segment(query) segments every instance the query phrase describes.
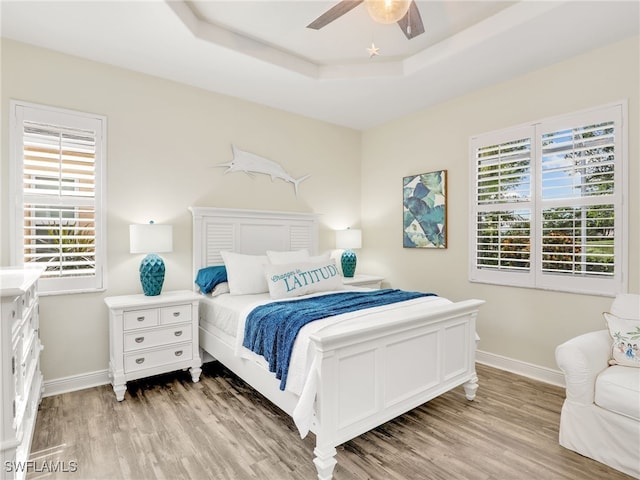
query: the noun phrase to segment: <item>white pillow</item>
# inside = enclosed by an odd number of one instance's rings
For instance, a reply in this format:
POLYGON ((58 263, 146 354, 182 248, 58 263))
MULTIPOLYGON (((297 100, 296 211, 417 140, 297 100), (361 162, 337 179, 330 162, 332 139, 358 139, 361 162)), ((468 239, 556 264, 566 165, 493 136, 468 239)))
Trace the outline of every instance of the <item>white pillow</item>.
POLYGON ((266 254, 271 264, 283 264, 308 261, 309 255, 308 251, 305 248, 300 250, 290 251, 274 251, 268 250, 266 254))
POLYGON ((227 272, 230 295, 239 295, 265 293, 269 291, 264 274, 264 267, 269 264, 268 258, 264 255, 248 255, 225 251, 221 251, 220 253, 224 261, 227 272))
POLYGON ((218 284, 217 284, 211 292, 204 295, 207 295, 211 297, 216 297, 223 294, 230 293, 229 285, 228 282, 223 282, 218 284))
POLYGON ((612 358, 608 363, 635 367, 640 367, 640 320, 628 319, 621 318, 606 311, 604 314, 613 342, 612 351, 612 358))
POLYGON ((271 298, 277 299, 294 297, 318 292, 340 290, 344 288, 342 280, 334 260, 330 259, 323 262, 308 262, 277 265, 269 265, 265 267, 265 276, 271 298))
POLYGON ((309 256, 307 260, 305 261, 310 262, 321 262, 326 261, 330 259, 330 252, 326 252, 322 254, 315 256, 309 256))

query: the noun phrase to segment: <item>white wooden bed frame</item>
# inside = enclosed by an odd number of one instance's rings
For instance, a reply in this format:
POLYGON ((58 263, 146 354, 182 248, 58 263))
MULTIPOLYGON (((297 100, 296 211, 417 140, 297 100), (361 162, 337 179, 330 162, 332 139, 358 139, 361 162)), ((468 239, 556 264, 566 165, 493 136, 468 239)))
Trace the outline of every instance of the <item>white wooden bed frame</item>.
MULTIPOLYGON (((373 323, 363 318, 360 328, 338 335, 327 329, 311 336, 311 346, 315 351, 318 368, 310 373, 318 379, 314 417, 310 429, 316 435, 315 462, 319 480, 331 480, 336 462, 336 447, 462 384, 468 400, 474 400, 478 386, 475 368, 476 334, 475 324, 478 309, 484 300, 466 300, 426 311, 420 315, 373 323)), ((193 217, 193 279, 199 269, 209 265, 223 264, 219 251, 225 250, 248 254, 263 254, 267 249, 284 251, 306 248, 314 255, 318 251, 318 223, 316 214, 257 211, 200 207, 190 207, 193 217)), ((200 347, 291 416, 299 398, 292 393, 279 390, 274 375, 253 362, 234 355, 234 347, 217 334, 200 326, 200 347)))

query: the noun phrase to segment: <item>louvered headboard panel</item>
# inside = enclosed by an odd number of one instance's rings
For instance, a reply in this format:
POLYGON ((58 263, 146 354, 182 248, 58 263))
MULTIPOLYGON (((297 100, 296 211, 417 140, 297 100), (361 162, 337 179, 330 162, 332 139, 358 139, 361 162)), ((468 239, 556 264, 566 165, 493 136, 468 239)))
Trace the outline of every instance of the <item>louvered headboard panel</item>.
POLYGON ((248 254, 264 254, 267 250, 286 251, 306 248, 313 255, 317 254, 318 246, 318 218, 317 214, 289 212, 265 211, 204 207, 190 207, 193 217, 193 279, 199 270, 206 266, 224 264, 219 251, 231 251, 248 254))

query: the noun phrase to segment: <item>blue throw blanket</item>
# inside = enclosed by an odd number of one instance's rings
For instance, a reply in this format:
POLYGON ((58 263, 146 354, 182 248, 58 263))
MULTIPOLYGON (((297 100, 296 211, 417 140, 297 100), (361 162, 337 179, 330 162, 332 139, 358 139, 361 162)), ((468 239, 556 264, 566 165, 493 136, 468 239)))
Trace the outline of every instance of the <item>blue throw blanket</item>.
POLYGON ((396 303, 422 297, 436 295, 431 293, 410 292, 394 289, 385 289, 365 292, 348 291, 309 298, 270 303, 256 307, 247 315, 243 346, 264 357, 268 362, 270 371, 275 373, 277 379, 281 380, 280 389, 284 391, 294 342, 300 329, 306 324, 319 319, 363 309, 396 303))

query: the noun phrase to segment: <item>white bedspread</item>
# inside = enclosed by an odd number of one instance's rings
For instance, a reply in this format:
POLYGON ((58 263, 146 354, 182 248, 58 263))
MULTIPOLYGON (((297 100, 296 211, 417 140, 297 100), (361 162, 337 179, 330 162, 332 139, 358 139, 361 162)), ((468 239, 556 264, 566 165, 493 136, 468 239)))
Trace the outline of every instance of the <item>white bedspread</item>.
MULTIPOLYGON (((292 416, 302 438, 308 433, 313 415, 313 407, 317 387, 316 383, 317 377, 308 373, 320 367, 315 362, 314 352, 310 348, 310 338, 313 334, 330 327, 336 331, 348 331, 354 327, 354 323, 366 316, 368 324, 373 325, 377 322, 386 321, 395 316, 399 318, 405 318, 412 313, 418 314, 428 308, 453 303, 449 300, 436 296, 429 296, 398 303, 347 313, 315 321, 304 326, 299 332, 293 347, 286 385, 285 389, 301 397, 300 398, 292 416), (401 316, 397 312, 402 312, 401 316)), ((268 364, 263 357, 242 346, 246 320, 250 312, 258 305, 274 301, 268 298, 256 298, 246 299, 250 302, 243 308, 238 317, 235 351, 236 355, 259 363, 268 370, 268 364)), ((320 295, 338 292, 325 292, 318 294, 313 294, 297 298, 308 298, 320 295)))

